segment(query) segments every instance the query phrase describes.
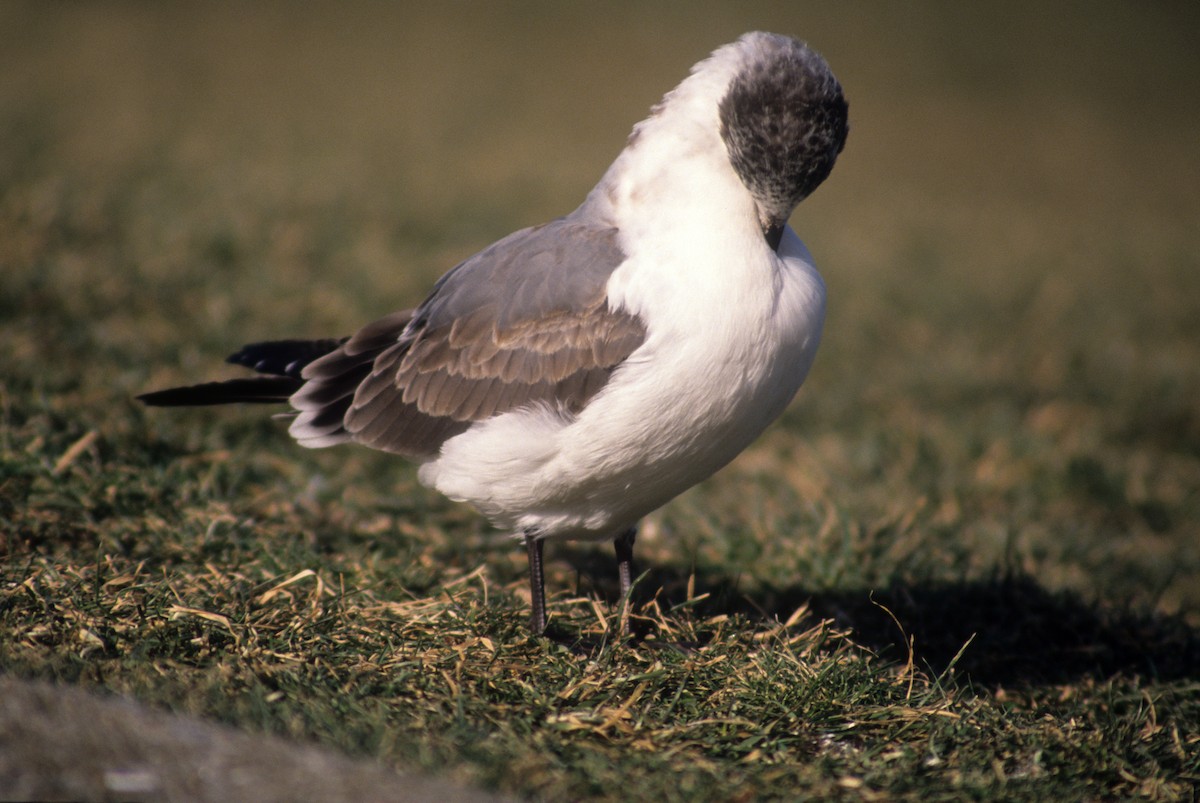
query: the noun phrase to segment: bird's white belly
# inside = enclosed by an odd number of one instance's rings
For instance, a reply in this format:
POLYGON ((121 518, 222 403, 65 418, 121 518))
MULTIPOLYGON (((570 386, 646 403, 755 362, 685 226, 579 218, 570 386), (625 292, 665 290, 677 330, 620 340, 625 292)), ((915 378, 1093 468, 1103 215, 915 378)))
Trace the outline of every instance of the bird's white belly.
POLYGON ((422 466, 420 480, 452 498, 474 505, 498 526, 519 533, 532 529, 544 537, 607 539, 728 463, 782 412, 803 381, 816 351, 823 317, 824 295, 819 276, 804 260, 803 269, 788 277, 780 293, 755 304, 727 304, 716 310, 709 326, 685 326, 682 332, 659 330, 623 365, 584 410, 574 417, 543 407, 516 411, 485 421, 445 443, 438 457, 422 466))

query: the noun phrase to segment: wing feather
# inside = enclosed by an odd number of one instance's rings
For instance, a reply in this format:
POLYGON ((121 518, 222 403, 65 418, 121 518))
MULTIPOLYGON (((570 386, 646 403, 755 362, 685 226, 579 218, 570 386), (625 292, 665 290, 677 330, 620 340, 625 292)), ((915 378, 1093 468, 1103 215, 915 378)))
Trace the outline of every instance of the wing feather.
POLYGON ((474 422, 536 402, 574 413, 582 409, 604 386, 612 372, 645 341, 645 327, 638 317, 610 306, 606 291, 609 276, 625 260, 613 228, 567 218, 511 235, 445 274, 420 308, 391 314, 362 328, 335 351, 305 367, 306 385, 291 398, 299 414, 291 429, 299 440, 316 439, 319 446, 337 438, 419 458, 435 455, 444 440, 465 430, 474 422))

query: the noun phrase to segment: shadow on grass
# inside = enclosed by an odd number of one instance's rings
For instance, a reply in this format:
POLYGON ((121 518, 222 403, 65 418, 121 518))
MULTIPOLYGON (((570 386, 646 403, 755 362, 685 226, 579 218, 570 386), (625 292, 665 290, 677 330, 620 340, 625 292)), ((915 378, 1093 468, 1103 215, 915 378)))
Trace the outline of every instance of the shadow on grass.
MULTIPOLYGON (((912 637, 916 662, 937 676, 953 665, 956 674, 983 685, 1015 688, 1038 684, 1063 684, 1118 675, 1137 675, 1161 680, 1200 679, 1200 632, 1179 618, 1150 615, 1094 604, 1071 592, 1048 590, 1028 575, 1006 575, 984 580, 957 582, 897 583, 883 588, 816 591, 799 586, 739 591, 735 577, 699 567, 695 570, 694 591, 710 595, 696 610, 703 615, 736 614, 753 619, 785 619, 807 603, 813 617, 832 619, 838 626, 851 629, 854 641, 892 660, 903 661, 907 655, 907 639, 912 637)), ((685 601, 688 576, 675 568, 640 565, 637 570, 644 573, 634 593, 643 601, 656 594, 665 609, 685 601)), ((614 566, 609 555, 580 549, 563 555, 593 580, 599 594, 611 601, 617 598, 614 566)))

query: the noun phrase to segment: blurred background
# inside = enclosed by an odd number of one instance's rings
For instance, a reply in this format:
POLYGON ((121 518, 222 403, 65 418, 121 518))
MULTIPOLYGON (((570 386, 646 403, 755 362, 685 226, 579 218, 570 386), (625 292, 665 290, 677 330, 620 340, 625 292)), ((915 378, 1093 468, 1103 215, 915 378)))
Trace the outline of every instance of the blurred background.
MULTIPOLYGON (((851 138, 832 176, 791 221, 812 250, 829 286, 828 329, 814 372, 782 423, 730 469, 663 513, 647 538, 654 561, 657 529, 698 534, 689 549, 707 550, 704 532, 743 523, 761 536, 740 560, 769 580, 781 531, 801 556, 782 563, 813 586, 887 582, 901 576, 970 577, 1016 568, 1052 588, 1200 619, 1200 48, 1200 6, 1193 2, 969 3, 438 3, 4 3, 0 8, 0 387, 6 452, 57 454, 93 429, 116 460, 127 437, 154 426, 170 441, 196 425, 146 418, 129 397, 164 383, 224 376, 219 360, 246 340, 343 334, 375 316, 417 302, 437 275, 501 235, 572 210, 620 150, 631 127, 710 50, 753 28, 798 35, 827 57, 850 99, 851 138)), ((279 434, 278 453, 334 469, 345 457, 302 455, 279 434)), ((0 480, 0 515, 14 516, 21 499, 0 480)))

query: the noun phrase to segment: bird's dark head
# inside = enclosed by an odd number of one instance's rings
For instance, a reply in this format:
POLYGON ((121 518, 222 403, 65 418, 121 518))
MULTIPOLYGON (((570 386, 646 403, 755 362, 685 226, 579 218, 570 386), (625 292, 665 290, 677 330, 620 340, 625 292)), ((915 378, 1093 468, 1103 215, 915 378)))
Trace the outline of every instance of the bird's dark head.
POLYGON ((793 209, 829 175, 848 134, 848 107, 840 85, 823 58, 801 42, 778 34, 752 33, 741 37, 735 45, 742 53, 742 64, 719 103, 720 132, 734 169, 757 203, 764 232, 774 248, 793 209))

